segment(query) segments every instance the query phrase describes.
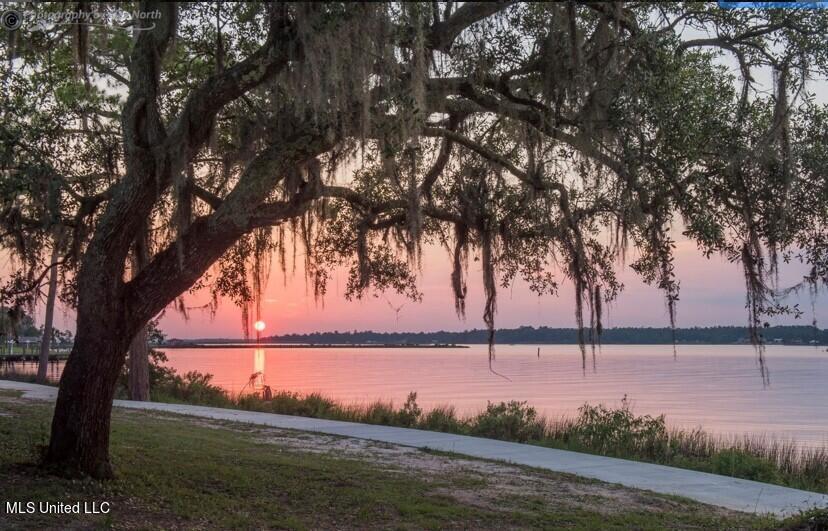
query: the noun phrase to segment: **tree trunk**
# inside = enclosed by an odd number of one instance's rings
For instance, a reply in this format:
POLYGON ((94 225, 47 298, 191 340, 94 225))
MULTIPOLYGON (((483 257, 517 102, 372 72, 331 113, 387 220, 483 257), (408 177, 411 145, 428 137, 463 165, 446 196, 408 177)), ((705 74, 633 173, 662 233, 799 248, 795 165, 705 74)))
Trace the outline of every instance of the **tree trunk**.
POLYGON ((147 327, 145 324, 135 336, 129 349, 129 376, 128 380, 129 386, 129 396, 130 400, 141 401, 150 401, 149 376, 149 362, 148 358, 149 352, 148 343, 147 327))
POLYGON ((58 270, 57 264, 60 250, 60 237, 56 235, 53 242, 53 248, 50 262, 51 268, 49 275, 48 291, 45 311, 44 328, 40 346, 39 360, 37 376, 37 382, 43 384, 47 383, 47 374, 50 349, 53 331, 53 326, 54 310, 57 292, 58 270))
POLYGON ((112 477, 112 468, 108 455, 111 411, 115 388, 129 342, 123 338, 129 334, 122 323, 113 323, 108 327, 99 327, 79 322, 75 343, 62 375, 59 392, 52 424, 52 434, 45 464, 66 473, 84 473, 100 479, 112 477))
MULTIPOLYGON (((101 237, 93 240, 84 257, 78 276, 77 324, 75 342, 62 374, 52 424, 50 443, 44 462, 47 467, 64 474, 85 474, 100 479, 111 477, 112 469, 108 455, 111 408, 117 382, 132 338, 143 324, 130 319, 127 313, 127 299, 124 295, 123 271, 130 241, 107 241, 101 237)), ((107 230, 108 235, 121 236, 120 232, 107 230)))
MULTIPOLYGON (((128 388, 130 400, 141 401, 150 401, 149 374, 148 324, 144 324, 133 340, 129 349, 128 364, 128 388)), ((149 253, 146 226, 142 226, 134 246, 132 275, 134 279, 149 261, 149 253)))

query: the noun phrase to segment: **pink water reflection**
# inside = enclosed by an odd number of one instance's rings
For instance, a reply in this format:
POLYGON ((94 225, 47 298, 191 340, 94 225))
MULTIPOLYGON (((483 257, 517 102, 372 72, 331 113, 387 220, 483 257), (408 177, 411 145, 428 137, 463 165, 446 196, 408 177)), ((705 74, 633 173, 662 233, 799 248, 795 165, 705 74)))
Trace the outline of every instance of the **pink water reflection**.
POLYGON ((691 427, 702 426, 709 431, 732 434, 754 433, 794 439, 810 445, 828 444, 828 355, 821 348, 777 346, 768 347, 772 386, 764 389, 757 368, 755 351, 750 346, 680 346, 675 360, 670 346, 605 346, 597 356, 596 370, 582 371, 580 353, 575 345, 544 345, 538 359, 536 345, 498 346, 495 368, 510 380, 490 373, 484 346, 476 345, 466 349, 353 349, 349 348, 181 349, 167 350, 170 365, 182 373, 191 370, 212 373, 215 383, 232 392, 242 391, 256 373, 252 386, 307 393, 317 391, 345 402, 364 402, 384 398, 401 403, 410 391, 416 391, 422 408, 451 403, 462 413, 473 413, 486 406, 487 401, 524 400, 549 416, 573 415, 584 402, 618 405, 624 394, 631 398, 638 413, 666 414, 669 424, 691 427))

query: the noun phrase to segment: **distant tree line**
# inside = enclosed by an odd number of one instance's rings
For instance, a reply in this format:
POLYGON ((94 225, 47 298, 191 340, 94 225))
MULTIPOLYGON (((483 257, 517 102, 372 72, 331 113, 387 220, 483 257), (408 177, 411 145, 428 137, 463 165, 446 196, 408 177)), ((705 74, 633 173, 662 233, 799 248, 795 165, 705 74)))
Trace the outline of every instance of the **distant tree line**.
MULTIPOLYGON (((484 329, 475 329, 459 332, 442 331, 430 332, 398 332, 348 331, 318 332, 307 334, 290 334, 266 338, 262 341, 277 343, 351 344, 356 343, 404 343, 425 344, 438 343, 485 344, 488 340, 488 331, 484 329)), ((498 344, 578 344, 578 330, 574 328, 559 328, 522 326, 518 328, 496 330, 498 344)), ((731 326, 676 328, 675 336, 677 343, 722 344, 750 343, 749 331, 746 327, 731 326)), ((605 344, 672 344, 673 332, 669 327, 655 328, 624 327, 605 329, 600 340, 605 344)), ((773 326, 762 329, 763 340, 768 343, 780 342, 809 344, 812 340, 822 344, 828 344, 828 331, 812 326, 773 326)))
POLYGON ((0 305, 0 338, 8 340, 10 338, 15 339, 21 337, 38 337, 42 334, 35 324, 31 316, 16 308, 10 308, 0 305))
MULTIPOLYGON (((32 316, 19 308, 11 308, 0 305, 0 341, 10 341, 19 342, 23 339, 41 338, 43 334, 43 328, 36 325, 32 316)), ((52 343, 61 344, 68 344, 72 342, 72 332, 68 330, 61 330, 53 327, 51 334, 52 334, 52 343)))

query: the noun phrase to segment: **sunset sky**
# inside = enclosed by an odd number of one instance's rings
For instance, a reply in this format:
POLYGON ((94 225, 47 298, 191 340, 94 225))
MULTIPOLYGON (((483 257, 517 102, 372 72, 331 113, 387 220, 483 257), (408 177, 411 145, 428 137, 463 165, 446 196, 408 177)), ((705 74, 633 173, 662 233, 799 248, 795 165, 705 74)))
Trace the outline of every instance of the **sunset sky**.
MULTIPOLYGON (((393 294, 349 302, 342 297, 348 274, 342 270, 332 277, 324 304, 315 303, 311 289, 306 289, 300 259, 295 275, 286 281, 275 266, 262 304, 262 319, 268 324, 264 335, 339 330, 411 331, 458 330, 484 327, 482 284, 479 263, 470 263, 466 320, 462 321, 456 316, 449 282, 450 260, 445 250, 438 248, 425 249, 423 268, 419 286, 424 296, 422 303, 413 303, 393 294), (391 306, 400 307, 399 322, 391 306)), ((706 259, 692 242, 683 238, 678 230, 674 230, 676 272, 681 283, 677 325, 681 327, 728 325, 744 325, 747 321, 745 306, 745 283, 740 264, 731 263, 719 255, 706 259)), ((571 284, 559 276, 560 290, 558 297, 537 297, 520 280, 510 290, 499 289, 496 327, 534 326, 575 327, 574 296, 571 284)), ((605 326, 669 326, 663 294, 655 288, 646 285, 626 266, 619 276, 625 287, 617 301, 608 308, 605 326)), ((241 314, 237 307, 229 303, 222 304, 213 320, 207 311, 191 311, 188 320, 169 310, 160 322, 170 337, 191 338, 238 337, 242 335, 241 314)), ((805 314, 798 321, 789 316, 768 320, 774 324, 810 324, 812 316, 810 297, 805 294, 790 301, 799 303, 805 314)), ((828 84, 825 79, 816 79, 808 84, 818 103, 828 104, 828 84)), ((800 281, 805 271, 802 267, 782 267, 780 279, 782 284, 789 285, 800 281)), ((753 72, 758 91, 772 86, 770 72, 758 70, 753 72)), ((819 295, 815 307, 819 327, 825 328, 819 317, 827 315, 828 297, 819 295)), ((734 58, 725 55, 718 60, 738 79, 740 70, 734 58)), ((206 304, 207 297, 190 299, 192 306, 206 304)), ((690 38, 706 36, 693 30, 687 30, 690 38)))
MULTIPOLYGON (((471 261, 468 281, 469 291, 466 321, 459 320, 455 313, 449 282, 449 257, 443 249, 429 247, 425 252, 420 288, 424 295, 422 303, 414 303, 394 294, 368 296, 364 300, 348 302, 343 296, 347 275, 343 270, 334 275, 323 303, 315 303, 311 289, 306 288, 300 257, 295 276, 291 276, 289 263, 287 284, 275 263, 262 305, 262 318, 268 325, 263 335, 338 330, 414 331, 459 330, 483 327, 483 299, 479 265, 471 261), (399 323, 391 306, 400 307, 399 323)), ((743 325, 746 321, 744 279, 738 266, 721 257, 704 258, 691 241, 679 241, 676 250, 676 269, 681 282, 681 293, 678 308, 678 326, 743 325)), ((559 296, 538 298, 520 281, 511 289, 499 289, 497 327, 537 326, 575 327, 573 291, 571 284, 561 278, 562 284, 559 296)), ((663 295, 656 289, 643 284, 627 266, 620 276, 626 288, 608 311, 604 326, 669 326, 663 295)), ((213 320, 206 310, 191 310, 187 321, 174 310, 168 310, 161 321, 162 328, 170 337, 187 338, 238 337, 242 336, 241 313, 231 302, 223 302, 213 320)), ((790 318, 776 319, 776 323, 811 324, 810 299, 804 295, 800 301, 807 314, 797 321, 790 318)), ((790 267, 783 271, 782 282, 794 282, 803 272, 790 267)), ((189 297, 188 305, 197 306, 206 302, 206 297, 189 297)), ((817 318, 826 301, 824 296, 817 301, 817 318)))
MULTIPOLYGON (((423 297, 422 303, 415 303, 393 293, 379 294, 373 292, 362 300, 348 301, 343 296, 347 279, 347 270, 333 273, 325 300, 316 303, 311 288, 306 286, 302 268, 302 255, 298 252, 296 272, 291 274, 291 260, 289 256, 287 283, 275 261, 263 300, 261 316, 267 326, 264 335, 340 330, 410 331, 461 330, 484 327, 482 285, 479 263, 470 261, 466 320, 459 320, 455 312, 449 281, 450 260, 446 250, 435 247, 426 247, 419 284, 423 297), (400 309, 398 323, 392 306, 400 309)), ((681 285, 677 325, 681 327, 727 325, 745 325, 747 318, 745 307, 745 286, 740 265, 729 262, 719 255, 706 259, 693 243, 676 233, 675 266, 681 285)), ((524 326, 575 327, 573 290, 571 284, 557 273, 560 289, 558 297, 538 297, 520 280, 510 289, 499 288, 496 326, 506 328, 524 326)), ((243 333, 240 309, 229 301, 222 301, 215 316, 211 318, 209 311, 199 308, 210 300, 205 292, 184 298, 191 309, 186 318, 170 307, 161 318, 161 327, 170 337, 187 338, 241 337, 243 333)), ((664 298, 659 290, 644 284, 628 266, 619 267, 619 277, 625 288, 617 300, 607 308, 604 326, 669 326, 664 298)), ((788 300, 799 303, 805 314, 801 318, 783 317, 768 321, 774 324, 810 324, 812 315, 810 297, 805 293, 788 300)), ((782 268, 781 283, 787 286, 799 281, 805 272, 803 268, 789 265, 782 268)), ((55 323, 58 328, 74 330, 74 314, 59 304, 55 323)), ((822 293, 817 299, 815 309, 819 327, 824 328, 828 298, 822 293)), ((5 274, 12 267, 5 252, 0 259, 0 270, 5 274)), ((39 325, 42 321, 42 308, 38 308, 35 318, 39 325)), ((633 251, 628 257, 628 264, 637 256, 633 251)))

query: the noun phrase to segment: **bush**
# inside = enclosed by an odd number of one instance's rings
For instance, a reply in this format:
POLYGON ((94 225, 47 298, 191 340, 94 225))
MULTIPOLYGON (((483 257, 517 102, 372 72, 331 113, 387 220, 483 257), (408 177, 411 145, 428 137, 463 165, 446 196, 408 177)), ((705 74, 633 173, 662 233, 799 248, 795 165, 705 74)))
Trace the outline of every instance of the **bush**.
MULTIPOLYGON (((185 384, 182 379, 175 370, 164 365, 169 360, 164 352, 153 349, 149 349, 148 354, 148 364, 150 395, 151 400, 155 400, 154 395, 156 391, 160 392, 162 397, 162 402, 166 398, 173 398, 173 395, 180 395, 181 389, 175 389, 185 384)), ((116 389, 116 398, 129 399, 129 373, 128 368, 129 364, 127 361, 124 365, 119 376, 118 385, 116 389)))
POLYGON ((391 402, 375 401, 367 406, 361 418, 357 417, 355 421, 371 424, 386 425, 394 425, 397 418, 397 415, 391 402))
POLYGON ((784 521, 780 529, 783 531, 828 531, 828 509, 818 509, 814 508, 789 518, 784 521))
POLYGON ((236 400, 240 407, 244 409, 252 409, 280 414, 304 416, 318 418, 330 417, 338 408, 338 404, 332 400, 325 397, 318 393, 314 393, 304 396, 298 393, 282 391, 273 394, 271 398, 266 400, 255 394, 241 395, 236 400))
POLYGON ((197 371, 190 371, 182 377, 175 374, 167 378, 150 392, 157 395, 156 400, 180 401, 211 406, 220 406, 225 407, 232 406, 233 402, 222 388, 211 383, 212 375, 201 373, 197 371))
POLYGON ((528 406, 526 402, 512 401, 496 404, 488 403, 485 411, 473 419, 469 431, 474 435, 504 440, 523 442, 542 439, 544 434, 544 423, 538 419, 536 410, 532 407, 528 406))
POLYGON ((654 417, 647 415, 636 417, 632 411, 626 395, 622 401, 622 408, 610 409, 603 405, 593 406, 586 404, 579 409, 579 415, 572 436, 582 445, 592 451, 617 455, 622 454, 642 455, 651 459, 663 459, 669 449, 669 440, 664 416, 654 417))
POLYGON ((332 399, 326 397, 319 393, 312 393, 307 395, 301 400, 302 410, 306 416, 317 417, 321 418, 336 415, 340 409, 338 403, 332 399))
POLYGON ((410 392, 404 405, 396 414, 396 424, 405 427, 412 427, 416 425, 423 412, 416 402, 417 396, 417 392, 410 392))
POLYGON ((149 381, 150 389, 168 384, 176 378, 177 374, 175 370, 164 365, 169 360, 163 351, 159 351, 151 348, 148 353, 149 361, 149 381))
POLYGON ((17 370, 10 364, 7 368, 4 363, 0 361, 0 379, 10 380, 29 383, 38 383, 36 373, 25 373, 17 370))
POLYGON ((758 457, 736 449, 725 449, 712 456, 711 461, 712 472, 718 474, 725 475, 769 483, 775 483, 780 481, 780 474, 775 464, 769 460, 758 457))
POLYGON ((437 406, 422 416, 419 427, 426 430, 434 431, 458 433, 464 431, 464 425, 457 417, 455 408, 452 406, 437 406))

